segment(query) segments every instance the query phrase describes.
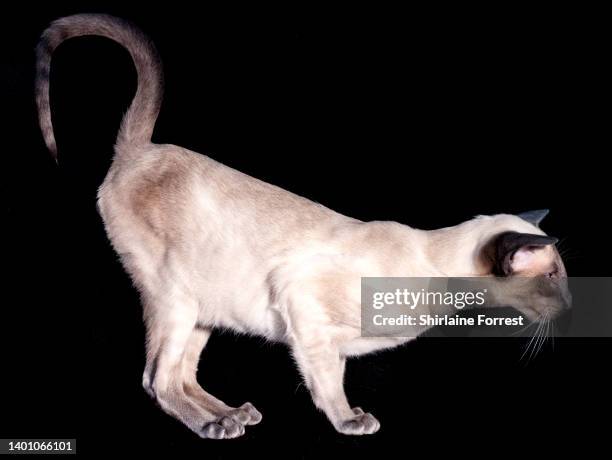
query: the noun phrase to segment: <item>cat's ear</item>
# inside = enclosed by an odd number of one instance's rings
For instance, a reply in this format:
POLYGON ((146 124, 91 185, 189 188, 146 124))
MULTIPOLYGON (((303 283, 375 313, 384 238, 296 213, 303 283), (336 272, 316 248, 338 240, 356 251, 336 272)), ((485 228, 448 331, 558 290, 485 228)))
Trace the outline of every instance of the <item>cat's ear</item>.
POLYGON ((518 214, 518 218, 519 217, 537 227, 539 227, 540 222, 548 215, 549 211, 548 209, 542 209, 540 210, 534 210, 525 212, 518 214))
POLYGON ((501 276, 507 276, 517 272, 529 271, 538 262, 539 250, 547 246, 555 244, 559 241, 557 238, 544 235, 531 234, 515 232, 506 232, 499 235, 493 240, 494 274, 501 276))

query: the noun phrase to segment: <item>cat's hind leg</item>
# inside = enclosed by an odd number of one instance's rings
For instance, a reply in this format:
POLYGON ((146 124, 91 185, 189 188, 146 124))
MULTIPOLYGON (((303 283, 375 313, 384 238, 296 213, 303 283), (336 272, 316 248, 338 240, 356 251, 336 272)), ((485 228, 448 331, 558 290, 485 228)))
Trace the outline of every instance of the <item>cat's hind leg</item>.
POLYGON ((147 328, 147 361, 143 379, 143 387, 158 403, 165 412, 176 418, 201 437, 218 439, 239 437, 244 433, 244 425, 230 417, 223 417, 203 406, 195 403, 186 391, 183 375, 183 358, 187 352, 191 335, 196 326, 198 311, 198 303, 190 298, 176 294, 145 301, 145 320, 147 328))
POLYGON ((182 363, 182 367, 184 387, 186 393, 196 404, 220 418, 229 417, 244 425, 254 425, 260 422, 262 418, 261 413, 250 403, 246 403, 237 408, 229 406, 206 391, 201 387, 197 380, 197 371, 201 353, 206 345, 211 334, 211 329, 206 327, 196 326, 192 332, 187 344, 182 363))

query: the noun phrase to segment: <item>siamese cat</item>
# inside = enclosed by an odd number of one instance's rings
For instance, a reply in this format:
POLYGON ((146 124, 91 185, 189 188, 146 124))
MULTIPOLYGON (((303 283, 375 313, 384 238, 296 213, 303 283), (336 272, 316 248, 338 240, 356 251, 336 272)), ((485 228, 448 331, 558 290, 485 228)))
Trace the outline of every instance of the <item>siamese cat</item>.
MULTIPOLYGON (((224 328, 256 335, 288 344, 316 406, 323 411, 338 432, 351 435, 373 434, 381 427, 375 416, 349 404, 342 385, 346 358, 405 343, 409 338, 362 338, 360 331, 360 277, 541 277, 555 281, 566 277, 565 267, 555 246, 557 239, 547 236, 538 226, 546 211, 514 215, 481 216, 452 227, 427 232, 393 222, 362 222, 220 164, 210 158, 173 145, 150 142, 162 99, 162 66, 154 45, 138 28, 124 20, 107 15, 81 14, 58 19, 45 30, 37 47, 36 97, 41 129, 48 148, 57 159, 49 101, 49 76, 52 52, 66 39, 88 35, 104 36, 123 45, 132 56, 138 75, 138 89, 120 125, 112 164, 98 194, 98 205, 109 239, 141 295, 147 332, 143 388, 167 412, 203 438, 226 439, 244 435, 245 426, 259 423, 263 416, 250 402, 233 408, 201 388, 196 377, 200 355, 214 329, 224 328)), ((518 300, 512 305, 534 322, 558 312, 569 304, 566 284, 558 281, 556 294, 534 304, 518 300)))

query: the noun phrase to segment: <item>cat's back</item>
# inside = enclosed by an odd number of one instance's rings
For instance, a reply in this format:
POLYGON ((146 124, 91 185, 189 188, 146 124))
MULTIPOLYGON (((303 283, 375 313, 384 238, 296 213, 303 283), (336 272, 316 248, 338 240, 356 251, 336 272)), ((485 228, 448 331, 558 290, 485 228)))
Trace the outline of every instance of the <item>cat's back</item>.
POLYGON ((309 231, 327 222, 343 221, 347 218, 321 205, 228 167, 208 157, 174 145, 159 145, 151 144, 127 155, 118 155, 99 191, 99 209, 106 224, 111 225, 121 220, 131 226, 143 227, 146 231, 159 235, 176 234, 202 230, 202 224, 209 229, 217 224, 228 230, 234 225, 245 230, 263 225, 283 231, 309 231))

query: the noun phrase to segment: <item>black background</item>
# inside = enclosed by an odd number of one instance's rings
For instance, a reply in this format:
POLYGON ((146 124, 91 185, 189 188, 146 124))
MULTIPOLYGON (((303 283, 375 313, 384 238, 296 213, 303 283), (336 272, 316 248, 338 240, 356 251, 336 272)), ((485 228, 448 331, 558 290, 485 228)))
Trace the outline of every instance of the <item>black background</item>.
POLYGON ((507 6, 500 10, 435 7, 431 10, 264 8, 202 6, 189 10, 177 6, 113 7, 107 2, 95 5, 5 8, 1 32, 2 176, 5 224, 5 290, 0 327, 0 437, 77 437, 80 455, 123 449, 138 452, 215 457, 239 454, 302 457, 337 451, 347 455, 394 449, 401 456, 413 456, 417 447, 436 455, 443 449, 532 454, 579 441, 588 449, 598 442, 610 407, 610 340, 558 340, 529 363, 519 360, 526 343, 523 339, 421 339, 402 348, 348 362, 347 391, 351 402, 375 413, 383 427, 376 436, 357 438, 339 436, 312 404, 285 347, 227 333, 215 335, 203 354, 199 379, 209 391, 232 405, 251 400, 265 418, 238 441, 203 441, 155 407, 141 388, 144 334, 138 297, 108 244, 95 205, 95 193, 109 166, 117 127, 135 89, 135 74, 128 53, 110 41, 94 37, 66 42, 54 55, 51 82, 53 116, 61 166, 51 160, 38 130, 33 95, 34 45, 51 19, 78 12, 106 12, 134 20, 155 40, 165 64, 166 94, 154 141, 179 144, 361 220, 392 220, 425 229, 456 224, 475 215, 551 208, 543 229, 565 240, 567 272, 574 276, 610 276, 607 217, 609 210, 608 150, 601 145, 605 104, 600 84, 609 52, 603 50, 602 12, 507 6))

